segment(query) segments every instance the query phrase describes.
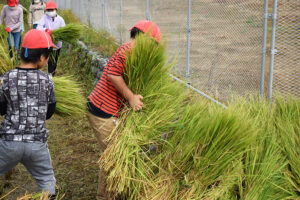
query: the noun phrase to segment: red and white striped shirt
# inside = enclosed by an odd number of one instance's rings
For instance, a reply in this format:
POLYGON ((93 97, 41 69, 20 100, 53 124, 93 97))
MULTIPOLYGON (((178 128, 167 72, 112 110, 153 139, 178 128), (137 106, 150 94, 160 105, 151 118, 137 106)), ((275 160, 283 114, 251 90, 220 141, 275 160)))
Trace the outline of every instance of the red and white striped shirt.
POLYGON ((114 54, 111 58, 108 63, 105 67, 103 71, 102 76, 96 85, 94 89, 88 98, 91 103, 98 108, 106 113, 110 114, 114 116, 118 117, 120 109, 124 100, 124 98, 117 90, 113 85, 109 79, 107 75, 122 76, 124 72, 126 63, 126 57, 131 48, 131 43, 127 42, 120 47, 114 54))

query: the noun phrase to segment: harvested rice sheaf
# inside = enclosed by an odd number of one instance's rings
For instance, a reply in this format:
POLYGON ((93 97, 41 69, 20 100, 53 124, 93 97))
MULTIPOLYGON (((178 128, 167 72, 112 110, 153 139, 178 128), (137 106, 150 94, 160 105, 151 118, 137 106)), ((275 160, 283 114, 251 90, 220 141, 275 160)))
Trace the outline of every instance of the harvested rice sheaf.
POLYGON ((13 63, 10 58, 9 51, 6 38, 6 36, 4 40, 4 37, 0 37, 0 75, 2 75, 6 72, 14 68, 13 63))
POLYGON ((74 78, 75 77, 69 76, 62 76, 58 77, 53 77, 54 84, 55 88, 56 102, 56 108, 55 112, 60 115, 65 116, 80 117, 85 114, 86 108, 85 109, 86 100, 82 94, 81 88, 82 88, 80 84, 78 84, 74 78))
POLYGON ((51 35, 52 39, 54 42, 61 41, 67 42, 71 43, 76 41, 80 37, 82 33, 84 28, 83 25, 79 24, 71 23, 69 24, 68 24, 64 27, 62 27, 58 29, 53 30, 52 34, 51 35))

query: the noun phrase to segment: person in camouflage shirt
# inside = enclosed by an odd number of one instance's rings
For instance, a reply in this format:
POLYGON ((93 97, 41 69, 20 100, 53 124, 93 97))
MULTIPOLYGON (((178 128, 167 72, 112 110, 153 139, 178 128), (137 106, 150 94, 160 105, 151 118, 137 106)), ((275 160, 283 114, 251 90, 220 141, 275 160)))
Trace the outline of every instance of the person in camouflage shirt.
POLYGON ((54 175, 51 159, 47 143, 49 132, 45 125, 45 121, 51 117, 55 111, 56 101, 53 81, 51 76, 39 69, 47 64, 54 45, 49 34, 43 31, 37 30, 31 30, 25 35, 21 53, 21 63, 20 67, 6 72, 2 78, 0 89, 0 113, 5 116, 0 129, 0 177, 19 163, 22 163, 37 182, 40 191, 49 192, 52 199, 55 198, 55 187, 56 181, 54 175))

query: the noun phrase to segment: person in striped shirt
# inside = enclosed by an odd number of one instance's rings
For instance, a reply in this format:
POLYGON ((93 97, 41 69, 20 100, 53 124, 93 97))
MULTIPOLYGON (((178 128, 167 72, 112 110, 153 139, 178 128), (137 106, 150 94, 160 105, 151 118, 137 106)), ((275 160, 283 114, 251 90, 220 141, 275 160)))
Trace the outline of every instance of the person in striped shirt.
MULTIPOLYGON (((142 96, 139 94, 134 94, 127 86, 123 77, 125 67, 127 51, 129 53, 134 44, 135 37, 139 34, 148 33, 150 30, 150 35, 158 42, 160 42, 161 34, 159 27, 151 21, 145 20, 141 20, 130 29, 130 34, 131 40, 123 44, 113 55, 103 70, 102 76, 91 93, 88 98, 87 107, 89 112, 88 117, 91 125, 99 142, 101 151, 105 150, 107 146, 106 138, 110 135, 115 126, 124 102, 128 101, 130 105, 136 112, 143 108, 142 96)), ((103 170, 100 169, 99 176, 98 185, 97 200, 101 200, 108 199, 108 195, 105 188, 106 182, 106 176, 103 170)))

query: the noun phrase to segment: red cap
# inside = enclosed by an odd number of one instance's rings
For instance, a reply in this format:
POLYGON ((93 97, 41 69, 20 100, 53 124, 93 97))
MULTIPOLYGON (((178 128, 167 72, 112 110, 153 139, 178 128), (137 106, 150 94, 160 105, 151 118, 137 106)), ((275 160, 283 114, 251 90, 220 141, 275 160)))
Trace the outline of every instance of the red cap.
POLYGON ((133 28, 137 28, 143 32, 146 33, 150 30, 151 30, 150 35, 158 42, 160 42, 161 38, 161 32, 159 28, 154 22, 146 20, 142 20, 140 21, 133 26, 130 30, 130 32, 133 28))
POLYGON ((34 29, 29 31, 25 34, 22 46, 24 48, 33 49, 48 48, 52 47, 56 48, 58 47, 54 45, 51 38, 49 34, 44 31, 34 29))
POLYGON ((46 3, 46 10, 53 9, 57 9, 56 3, 54 1, 50 1, 46 3))
POLYGON ((7 0, 7 3, 9 7, 13 7, 19 4, 19 0, 7 0))

